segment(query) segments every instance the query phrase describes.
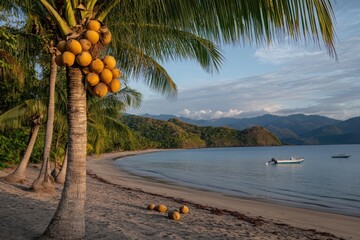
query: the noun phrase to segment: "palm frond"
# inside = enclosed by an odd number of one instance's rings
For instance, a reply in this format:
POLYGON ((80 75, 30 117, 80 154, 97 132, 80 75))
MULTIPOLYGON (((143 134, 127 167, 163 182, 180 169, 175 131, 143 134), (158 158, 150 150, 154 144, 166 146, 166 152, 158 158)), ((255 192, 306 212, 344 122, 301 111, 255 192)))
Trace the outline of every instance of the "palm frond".
POLYGON ((129 104, 121 100, 121 97, 128 98, 134 98, 130 100, 131 104, 137 104, 138 98, 139 93, 129 88, 120 91, 120 93, 107 95, 106 97, 100 99, 95 97, 89 97, 88 100, 87 110, 88 136, 88 141, 94 147, 97 154, 103 152, 106 147, 106 143, 110 140, 114 142, 119 141, 123 138, 129 139, 129 140, 133 139, 131 132, 127 127, 127 126, 120 122, 119 119, 126 106, 129 104))
POLYGON ((115 94, 118 99, 123 103, 125 104, 125 107, 129 107, 138 108, 141 106, 142 98, 142 94, 134 89, 133 89, 128 86, 123 87, 118 93, 115 94))
POLYGON ((336 57, 336 53, 334 45, 335 38, 334 23, 335 18, 331 3, 331 0, 263 0, 259 1, 249 0, 228 0, 224 1, 212 0, 155 0, 150 2, 141 0, 130 0, 120 2, 109 15, 109 20, 116 16, 123 22, 131 22, 150 23, 170 26, 170 27, 193 33, 218 44, 250 44, 254 43, 259 44, 282 40, 286 37, 290 38, 295 43, 311 40, 317 44, 319 44, 323 42, 329 54, 336 57), (128 9, 123 7, 131 4, 136 11, 136 14, 127 13, 128 9))
POLYGON ((0 130, 16 128, 23 126, 27 126, 33 123, 33 121, 37 121, 41 119, 45 115, 46 111, 46 105, 41 100, 33 99, 24 101, 22 104, 21 104, 7 111, 0 116, 0 130))
POLYGON ((166 95, 171 98, 176 96, 177 87, 174 81, 163 67, 153 58, 147 55, 138 48, 127 42, 123 42, 117 46, 119 47, 112 50, 113 55, 117 57, 119 66, 129 77, 133 77, 137 79, 142 77, 147 85, 154 90, 166 95))
POLYGON ((165 62, 169 60, 187 60, 191 59, 196 61, 207 71, 211 72, 219 70, 221 63, 224 59, 218 47, 214 43, 195 34, 185 31, 173 28, 169 26, 157 24, 139 23, 115 23, 110 25, 110 28, 115 30, 112 31, 115 37, 111 46, 114 48, 122 43, 120 41, 128 41, 134 46, 136 46, 147 55, 162 62, 165 62))

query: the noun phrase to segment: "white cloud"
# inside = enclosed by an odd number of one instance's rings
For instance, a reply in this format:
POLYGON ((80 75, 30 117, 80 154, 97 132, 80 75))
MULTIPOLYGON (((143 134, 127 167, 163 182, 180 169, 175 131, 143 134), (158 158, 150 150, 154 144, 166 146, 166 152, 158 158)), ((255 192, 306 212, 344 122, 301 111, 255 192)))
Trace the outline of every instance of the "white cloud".
POLYGON ((227 111, 214 111, 210 109, 196 110, 191 110, 184 108, 186 109, 181 110, 179 113, 180 116, 195 119, 216 119, 226 117, 235 117, 242 113, 242 111, 235 109, 231 109, 227 111))
POLYGON ((267 48, 262 48, 258 49, 255 53, 255 55, 260 61, 269 62, 275 64, 281 64, 286 63, 289 61, 294 61, 294 60, 306 57, 310 57, 322 54, 324 53, 322 51, 314 50, 312 51, 301 48, 288 45, 283 45, 281 46, 270 46, 267 48))

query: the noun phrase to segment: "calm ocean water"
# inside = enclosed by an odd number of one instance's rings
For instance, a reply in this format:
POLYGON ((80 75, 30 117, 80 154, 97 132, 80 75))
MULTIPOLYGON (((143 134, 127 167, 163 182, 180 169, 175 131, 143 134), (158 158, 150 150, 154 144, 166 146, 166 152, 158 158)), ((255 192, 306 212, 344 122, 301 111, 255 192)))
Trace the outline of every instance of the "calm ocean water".
POLYGON ((351 215, 360 216, 360 145, 322 145, 320 146, 297 146, 263 147, 223 148, 180 150, 167 151, 127 157, 115 162, 122 168, 134 174, 153 177, 182 185, 224 193, 237 196, 267 200, 295 206, 351 215), (265 165, 272 157, 281 158, 287 158, 291 156, 300 156, 305 158, 303 164, 265 165), (352 155, 347 159, 335 159, 330 156, 339 153, 344 153, 352 155))

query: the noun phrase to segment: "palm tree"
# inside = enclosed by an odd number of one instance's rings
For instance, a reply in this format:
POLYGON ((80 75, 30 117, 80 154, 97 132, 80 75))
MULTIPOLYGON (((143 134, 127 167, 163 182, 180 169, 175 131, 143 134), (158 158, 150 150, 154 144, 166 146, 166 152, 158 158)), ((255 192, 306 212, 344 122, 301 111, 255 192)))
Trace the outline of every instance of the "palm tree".
POLYGON ((41 19, 38 14, 39 6, 38 4, 34 4, 28 1, 15 1, 15 5, 5 4, 8 2, 4 2, 1 6, 10 11, 20 12, 28 17, 23 27, 25 31, 22 34, 28 37, 24 42, 26 43, 31 42, 35 39, 38 42, 39 46, 46 46, 43 48, 38 49, 39 51, 32 54, 22 54, 23 61, 30 61, 30 59, 36 59, 41 54, 46 53, 50 53, 51 58, 49 82, 49 91, 48 106, 46 126, 46 131, 43 156, 43 163, 38 177, 32 185, 32 189, 39 191, 41 190, 46 191, 52 191, 54 187, 49 174, 50 164, 49 157, 50 159, 50 152, 53 133, 54 111, 54 99, 57 70, 57 66, 55 62, 55 52, 52 39, 56 36, 53 32, 53 25, 49 19, 41 19), (35 36, 42 36, 40 37, 34 37, 35 36))
MULTIPOLYGON (((164 61, 170 59, 196 59, 202 67, 210 71, 217 70, 222 59, 217 47, 213 42, 218 44, 231 43, 259 43, 276 41, 280 37, 288 36, 295 41, 309 38, 318 43, 323 42, 330 55, 335 55, 334 44, 333 15, 330 1, 324 0, 267 0, 263 1, 239 0, 218 1, 214 0, 156 0, 152 1, 132 0, 121 1, 117 0, 101 1, 93 0, 83 1, 75 0, 53 1, 39 0, 49 14, 43 13, 44 17, 51 16, 56 23, 63 37, 68 39, 75 38, 82 34, 86 22, 91 18, 95 18, 109 26, 112 31, 114 40, 109 50, 115 54, 124 70, 136 76, 143 76, 150 85, 164 93, 175 93, 176 87, 171 78, 156 60, 164 61)), ((57 210, 50 224, 44 234, 42 238, 60 238, 64 239, 83 238, 85 233, 84 206, 86 187, 86 94, 80 69, 76 67, 67 67, 69 145, 68 170, 62 196, 57 210)))
POLYGON ((47 113, 45 140, 43 157, 43 161, 41 169, 37 178, 32 185, 32 189, 36 191, 43 191, 47 192, 49 191, 53 191, 54 187, 51 175, 50 166, 50 154, 51 146, 53 135, 54 124, 55 110, 55 88, 57 72, 57 64, 55 63, 56 53, 52 47, 50 50, 51 58, 49 84, 49 93, 47 113))
POLYGON ((44 115, 46 111, 46 107, 44 106, 40 100, 26 100, 24 103, 0 115, 0 129, 3 130, 6 128, 17 128, 21 126, 31 124, 31 128, 30 139, 24 155, 19 165, 14 172, 4 178, 6 180, 10 182, 21 182, 25 180, 26 174, 26 168, 28 164, 37 136, 44 115))
MULTIPOLYGON (((5 177, 6 181, 17 182, 22 182, 25 178, 25 171, 31 155, 37 136, 39 130, 46 110, 40 99, 22 100, 33 96, 37 96, 40 91, 38 89, 34 91, 30 84, 25 84, 25 82, 37 82, 38 80, 34 78, 34 61, 29 61, 25 64, 26 60, 23 56, 36 52, 34 48, 29 48, 29 46, 25 44, 32 37, 22 29, 18 29, 10 26, 0 26, 0 73, 2 77, 2 84, 15 85, 17 90, 27 87, 26 91, 22 90, 17 94, 22 96, 18 99, 22 103, 14 102, 8 105, 3 102, 2 106, 7 111, 2 113, 0 117, 0 129, 12 129, 31 125, 31 132, 27 148, 19 166, 13 173, 5 177)), ((32 38, 33 41, 37 43, 37 39, 32 38)), ((15 93, 11 92, 10 95, 15 93)))

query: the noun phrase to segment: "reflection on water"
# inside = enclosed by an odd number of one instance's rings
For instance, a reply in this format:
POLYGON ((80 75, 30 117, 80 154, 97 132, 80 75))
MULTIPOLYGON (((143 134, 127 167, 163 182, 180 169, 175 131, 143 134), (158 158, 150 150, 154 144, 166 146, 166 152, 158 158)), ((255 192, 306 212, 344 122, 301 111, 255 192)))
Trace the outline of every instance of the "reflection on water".
POLYGON ((216 191, 239 196, 260 198, 274 201, 278 201, 292 205, 338 212, 360 216, 360 145, 342 145, 340 146, 302 146, 227 148, 180 150, 168 151, 128 157, 116 162, 125 169, 136 174, 150 176, 177 183, 194 187, 216 191), (302 164, 287 164, 265 165, 273 157, 283 157, 300 156, 306 158, 302 164), (330 157, 336 152, 343 152, 353 155, 347 159, 335 159, 330 157))

